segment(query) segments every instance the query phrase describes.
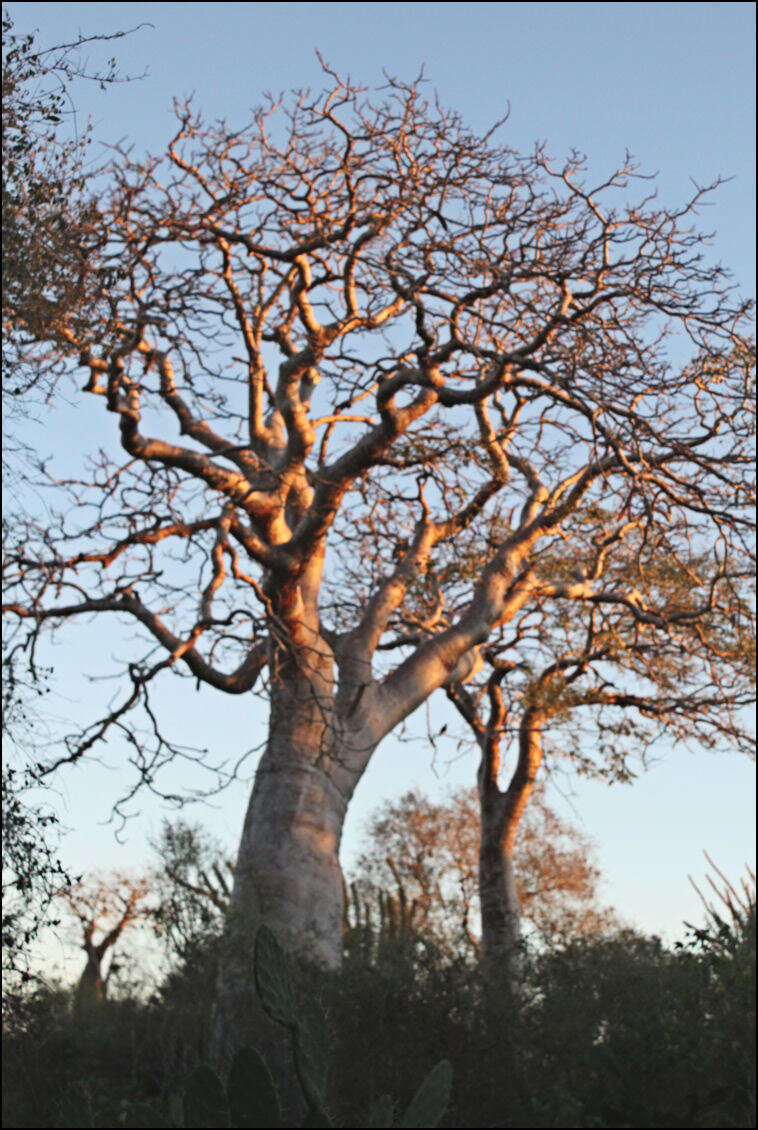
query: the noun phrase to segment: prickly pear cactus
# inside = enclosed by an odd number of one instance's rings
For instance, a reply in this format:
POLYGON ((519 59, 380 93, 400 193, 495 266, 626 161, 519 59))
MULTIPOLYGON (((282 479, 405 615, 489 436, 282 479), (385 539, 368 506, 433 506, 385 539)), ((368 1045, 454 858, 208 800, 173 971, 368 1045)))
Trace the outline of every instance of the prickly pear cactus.
POLYGON ((254 972, 256 987, 262 1003, 271 1018, 291 1028, 295 1020, 294 996, 287 966, 286 957, 273 932, 267 926, 261 925, 256 936, 254 954, 254 972))
POLYGON ((374 1101, 370 1109, 366 1124, 367 1130, 386 1130, 393 1126, 393 1104, 389 1095, 383 1095, 374 1101))
POLYGON ((220 1079, 210 1067, 204 1065, 195 1069, 188 1081, 184 1096, 184 1125, 188 1128, 229 1127, 229 1120, 226 1094, 220 1079))
POLYGON ((324 1110, 329 1055, 331 1043, 331 1035, 325 1010, 319 1001, 311 999, 304 1001, 298 1010, 294 1030, 294 1054, 296 1071, 305 1096, 311 1109, 324 1110))
MULTIPOLYGON (((419 1088, 404 1114, 396 1125, 400 1128, 416 1128, 437 1127, 444 1113, 450 1098, 452 1076, 452 1069, 449 1061, 443 1060, 431 1071, 419 1088)), ((366 1124, 367 1130, 388 1130, 395 1125, 393 1121, 393 1103, 388 1095, 383 1095, 372 1104, 366 1124)))
POLYGON ((415 1128, 437 1127, 444 1113, 450 1097, 452 1078, 452 1067, 448 1060, 444 1060, 437 1064, 422 1083, 398 1124, 404 1130, 415 1128))
POLYGON ((308 999, 296 1003, 288 970, 286 957, 272 931, 263 924, 257 932, 254 955, 254 971, 256 986, 265 1010, 275 1020, 289 1028, 292 1038, 296 1074, 308 1106, 307 1126, 332 1126, 325 1108, 325 1093, 331 1036, 325 1011, 319 1001, 308 999))
POLYGON ((232 1063, 227 1089, 231 1126, 235 1128, 259 1128, 275 1130, 282 1125, 278 1093, 267 1065, 258 1051, 245 1045, 236 1054, 232 1063))
MULTIPOLYGON (((310 998, 296 1003, 284 953, 271 930, 261 925, 256 938, 254 957, 254 970, 257 989, 266 1013, 290 1030, 297 1076, 308 1106, 308 1113, 303 1126, 314 1128, 333 1126, 325 1106, 328 1059, 332 1041, 326 1013, 319 1001, 310 998)), ((238 1051, 232 1063, 227 1089, 209 1067, 198 1067, 190 1077, 183 1097, 184 1127, 218 1127, 279 1129, 283 1125, 278 1093, 265 1061, 255 1049, 245 1046, 238 1051)), ((397 1126, 408 1130, 438 1126, 450 1097, 452 1070, 449 1061, 441 1061, 426 1077, 397 1126)), ((389 1128, 393 1126, 393 1103, 386 1094, 374 1102, 366 1123, 367 1128, 389 1128)))

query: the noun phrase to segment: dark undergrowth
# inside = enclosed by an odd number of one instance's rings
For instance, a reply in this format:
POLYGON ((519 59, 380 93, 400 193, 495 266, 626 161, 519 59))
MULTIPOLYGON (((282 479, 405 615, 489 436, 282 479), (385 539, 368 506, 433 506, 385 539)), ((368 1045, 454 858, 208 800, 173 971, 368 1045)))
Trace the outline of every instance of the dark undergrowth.
MULTIPOLYGON (((755 1127, 755 908, 738 927, 698 937, 669 951, 658 940, 627 932, 534 955, 528 960, 523 998, 518 1007, 495 975, 486 979, 469 966, 447 962, 417 938, 408 937, 370 952, 357 946, 338 975, 308 977, 308 985, 326 1007, 330 1036, 327 1106, 335 1126, 365 1125, 366 1113, 381 1095, 391 1095, 397 1111, 405 1110, 420 1082, 441 1059, 449 1060, 453 1072, 452 1095, 440 1125, 454 1127, 755 1127)), ((3 1125, 10 1127, 136 1127, 184 1125, 181 1097, 193 1070, 205 1061, 215 967, 213 947, 195 949, 147 1002, 125 996, 84 1012, 74 1010, 70 992, 36 988, 6 999, 3 1041, 4 1072, 3 1125)))

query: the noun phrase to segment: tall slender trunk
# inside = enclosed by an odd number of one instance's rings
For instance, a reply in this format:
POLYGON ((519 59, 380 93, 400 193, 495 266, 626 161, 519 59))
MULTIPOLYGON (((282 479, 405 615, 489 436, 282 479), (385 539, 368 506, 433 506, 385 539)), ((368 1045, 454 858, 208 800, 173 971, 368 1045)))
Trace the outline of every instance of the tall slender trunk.
POLYGON ((509 981, 520 980, 520 968, 517 957, 520 943, 520 909, 514 869, 512 847, 508 846, 504 836, 504 795, 492 799, 501 803, 482 803, 481 808, 481 831, 479 855, 479 885, 482 927, 482 956, 488 964, 507 967, 509 981))
POLYGON ((505 968, 507 979, 512 991, 519 994, 523 977, 519 901, 514 865, 514 847, 519 824, 534 786, 535 777, 541 760, 541 728, 545 717, 535 709, 529 707, 522 718, 519 733, 519 759, 510 784, 504 793, 497 786, 498 751, 493 749, 486 750, 479 788, 481 828, 479 859, 479 881, 482 927, 482 958, 494 969, 505 968))

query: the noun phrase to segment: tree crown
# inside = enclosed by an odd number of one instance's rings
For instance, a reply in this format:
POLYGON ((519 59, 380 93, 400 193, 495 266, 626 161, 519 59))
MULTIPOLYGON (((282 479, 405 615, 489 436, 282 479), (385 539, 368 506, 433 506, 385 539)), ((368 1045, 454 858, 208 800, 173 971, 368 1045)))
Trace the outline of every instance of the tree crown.
MULTIPOLYGON (((138 161, 124 150, 113 165, 111 187, 87 221, 86 271, 95 299, 86 327, 65 319, 37 335, 88 372, 86 388, 113 417, 125 458, 97 457, 88 481, 64 484, 76 506, 42 526, 30 521, 9 545, 7 610, 31 626, 28 647, 44 624, 106 610, 137 621, 162 657, 147 652, 127 667, 131 690, 110 716, 70 744, 76 759, 146 699, 151 681, 166 670, 186 673, 228 693, 244 693, 275 672, 266 640, 307 668, 333 653, 338 665, 337 730, 355 735, 355 761, 435 690, 476 670, 485 640, 518 617, 554 616, 553 624, 576 639, 579 620, 563 606, 590 609, 591 632, 605 662, 621 664, 625 679, 685 691, 687 718, 737 706, 749 697, 750 602, 746 597, 753 489, 753 351, 746 334, 750 306, 733 293, 726 271, 707 262, 707 238, 693 227, 706 187, 677 209, 665 209, 630 159, 599 184, 590 184, 580 155, 555 164, 541 147, 522 157, 423 97, 421 85, 390 80, 380 101, 327 71, 329 89, 269 103, 241 130, 204 122, 189 104, 177 104, 178 128, 163 158, 138 161)), ((624 686, 630 705, 651 699, 624 686)))

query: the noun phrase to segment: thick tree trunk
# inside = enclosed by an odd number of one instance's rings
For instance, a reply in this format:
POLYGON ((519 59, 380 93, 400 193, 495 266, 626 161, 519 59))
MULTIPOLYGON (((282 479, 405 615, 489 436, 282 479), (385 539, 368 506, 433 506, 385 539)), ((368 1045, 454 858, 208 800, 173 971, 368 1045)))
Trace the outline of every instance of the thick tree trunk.
POLYGON ((230 913, 248 928, 256 919, 265 919, 287 947, 331 968, 339 965, 341 953, 342 884, 338 853, 351 784, 335 748, 331 654, 327 652, 305 670, 296 670, 290 660, 272 681, 271 708, 267 747, 259 765, 245 820, 237 860, 230 913))
POLYGON ((347 804, 360 774, 349 769, 334 721, 333 657, 328 645, 318 639, 310 650, 299 649, 299 662, 280 652, 270 665, 271 703, 268 743, 258 768, 242 832, 226 934, 220 966, 212 1026, 211 1059, 223 1068, 242 1042, 251 1042, 263 1051, 282 1086, 291 1117, 299 1117, 287 1035, 281 1027, 271 1023, 262 1011, 252 976, 253 942, 258 925, 265 920, 288 951, 329 969, 339 966, 342 948, 343 886, 338 854, 347 804))
POLYGON ((84 1008, 101 1003, 105 998, 106 993, 104 980, 102 976, 101 959, 94 948, 87 953, 87 962, 79 980, 75 993, 75 1008, 84 1008))

